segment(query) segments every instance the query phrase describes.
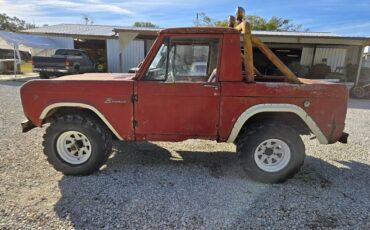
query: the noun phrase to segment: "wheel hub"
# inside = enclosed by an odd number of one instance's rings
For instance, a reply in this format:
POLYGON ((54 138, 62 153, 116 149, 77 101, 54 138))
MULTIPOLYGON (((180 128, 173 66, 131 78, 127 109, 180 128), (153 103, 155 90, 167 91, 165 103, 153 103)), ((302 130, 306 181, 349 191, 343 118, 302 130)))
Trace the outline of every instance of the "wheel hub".
POLYGON ((281 170, 285 168, 288 164, 290 160, 291 156, 291 152, 289 147, 287 143, 279 139, 268 139, 259 144, 256 149, 254 154, 254 158, 256 163, 258 167, 264 171, 269 172, 276 172, 281 170))
POLYGON ((90 158, 91 154, 91 144, 88 138, 83 134, 77 131, 66 131, 59 136, 57 140, 57 151, 61 159, 70 164, 75 165, 79 165, 84 163, 90 158))
POLYGON ((265 152, 264 153, 268 156, 270 156, 274 154, 274 152, 273 148, 266 148, 265 152))

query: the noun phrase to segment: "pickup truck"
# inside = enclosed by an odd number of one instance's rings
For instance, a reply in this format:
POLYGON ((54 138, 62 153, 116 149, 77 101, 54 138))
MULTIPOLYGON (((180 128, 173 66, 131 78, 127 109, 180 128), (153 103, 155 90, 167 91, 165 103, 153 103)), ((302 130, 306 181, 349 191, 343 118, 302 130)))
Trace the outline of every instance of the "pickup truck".
POLYGON ((303 164, 305 157, 305 147, 300 135, 313 135, 322 144, 332 144, 338 141, 346 143, 348 135, 344 131, 348 94, 346 86, 339 84, 323 82, 317 80, 297 79, 298 83, 291 84, 284 76, 280 78, 264 76, 257 77, 252 81, 247 81, 240 39, 241 33, 233 28, 173 28, 160 31, 154 44, 137 72, 132 74, 123 74, 99 73, 67 76, 50 80, 33 80, 26 83, 21 87, 21 96, 24 112, 27 119, 22 125, 24 133, 35 127, 41 127, 48 123, 43 142, 44 152, 55 169, 67 175, 86 175, 98 170, 107 160, 111 152, 113 139, 124 141, 182 141, 188 139, 202 139, 235 144, 242 168, 254 180, 270 183, 281 182, 295 174, 303 164), (200 66, 194 72, 194 66, 200 66))
POLYGON ((39 56, 34 56, 32 59, 33 71, 39 73, 41 79, 49 79, 51 75, 57 77, 65 75, 92 72, 96 72, 96 65, 92 59, 88 56, 86 52, 76 49, 58 49, 53 56, 49 57, 39 56))

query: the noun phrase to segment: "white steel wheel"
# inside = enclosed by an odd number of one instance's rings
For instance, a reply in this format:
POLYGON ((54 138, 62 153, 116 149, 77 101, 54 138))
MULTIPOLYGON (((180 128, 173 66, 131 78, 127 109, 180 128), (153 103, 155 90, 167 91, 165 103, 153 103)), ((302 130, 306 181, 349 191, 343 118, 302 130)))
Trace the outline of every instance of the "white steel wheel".
POLYGON ((83 134, 77 131, 68 131, 61 133, 57 140, 56 145, 57 152, 61 159, 68 163, 72 165, 80 165, 88 161, 91 155, 92 150, 92 146, 88 138, 83 134))
POLYGON ((291 158, 291 151, 287 143, 279 139, 268 139, 259 144, 256 149, 254 154, 254 158, 255 162, 260 169, 264 171, 272 173, 277 172, 283 169, 288 165, 291 158))

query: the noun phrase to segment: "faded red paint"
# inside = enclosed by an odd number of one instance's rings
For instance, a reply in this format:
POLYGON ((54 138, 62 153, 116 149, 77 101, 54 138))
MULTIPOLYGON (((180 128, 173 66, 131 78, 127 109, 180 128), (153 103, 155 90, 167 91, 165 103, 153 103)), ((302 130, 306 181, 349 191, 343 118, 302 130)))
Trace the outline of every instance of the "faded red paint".
POLYGON ((134 140, 134 133, 131 120, 133 116, 133 110, 131 102, 131 98, 133 91, 134 81, 131 79, 134 75, 98 74, 83 74, 82 77, 70 76, 63 77, 53 80, 35 80, 27 82, 21 89, 21 95, 23 108, 27 118, 31 120, 34 125, 41 126, 43 122, 40 118, 41 113, 47 106, 56 103, 63 103, 68 102, 88 104, 94 107, 101 112, 123 138, 130 140, 134 140), (107 98, 118 101, 127 101, 127 104, 109 104, 105 103, 107 98))
POLYGON ((330 143, 336 142, 343 132, 346 113, 348 92, 345 86, 301 79, 303 83, 298 85, 283 83, 246 83, 242 81, 240 50, 240 37, 236 30, 232 29, 208 28, 177 28, 162 31, 148 54, 136 76, 124 74, 88 74, 69 76, 51 80, 36 80, 26 83, 21 89, 22 102, 25 114, 35 125, 40 126, 45 122, 40 119, 41 112, 49 105, 56 103, 83 103, 94 107, 103 114, 108 121, 124 140, 134 140, 179 141, 191 138, 210 139, 221 141, 227 140, 238 117, 247 109, 254 105, 273 103, 293 104, 303 108, 316 123, 330 143), (155 81, 145 81, 141 80, 165 37, 211 37, 220 39, 218 67, 218 83, 191 82, 185 83, 167 83, 155 81), (106 103, 107 98, 117 101, 128 103, 106 103), (131 100, 133 94, 137 94, 139 100, 133 103, 131 100), (304 108, 303 104, 308 99, 311 103, 310 107, 304 108), (133 120, 138 121, 138 127, 133 127, 133 120))

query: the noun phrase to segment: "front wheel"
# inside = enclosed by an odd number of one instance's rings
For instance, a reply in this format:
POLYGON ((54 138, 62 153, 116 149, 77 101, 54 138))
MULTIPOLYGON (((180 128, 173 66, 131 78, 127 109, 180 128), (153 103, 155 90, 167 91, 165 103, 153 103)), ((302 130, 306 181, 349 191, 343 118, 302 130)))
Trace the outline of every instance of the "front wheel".
POLYGON ((111 134, 107 128, 98 120, 93 117, 83 114, 67 114, 63 115, 58 115, 51 119, 51 124, 46 130, 43 144, 44 148, 44 152, 50 164, 52 164, 55 169, 67 175, 85 175, 90 174, 98 170, 106 161, 111 153, 112 143, 112 139, 111 134))
POLYGON ((288 126, 276 123, 269 124, 263 124, 247 130, 237 143, 238 154, 240 158, 240 162, 243 169, 251 178, 259 182, 272 183, 282 182, 294 175, 300 168, 303 164, 305 156, 305 147, 297 131, 288 126))

